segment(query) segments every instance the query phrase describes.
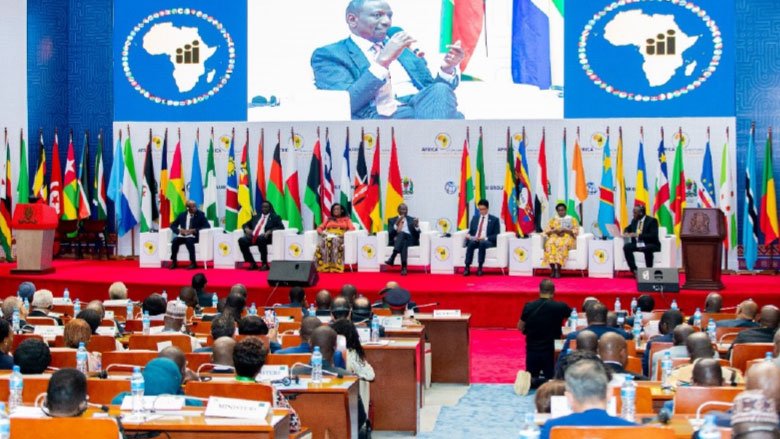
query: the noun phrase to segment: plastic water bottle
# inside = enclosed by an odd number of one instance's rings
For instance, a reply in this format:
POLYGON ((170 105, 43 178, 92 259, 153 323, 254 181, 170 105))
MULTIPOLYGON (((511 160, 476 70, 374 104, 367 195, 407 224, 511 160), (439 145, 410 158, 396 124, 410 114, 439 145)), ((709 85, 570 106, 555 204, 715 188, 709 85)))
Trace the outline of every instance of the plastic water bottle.
POLYGON ((524 414, 524 420, 519 436, 520 439, 538 439, 540 436, 540 430, 535 421, 535 416, 533 412, 528 412, 524 414))
POLYGON ((371 342, 375 342, 373 343, 379 342, 380 336, 380 329, 379 320, 377 316, 374 316, 371 321, 371 334, 370 336, 371 342))
POLYGON ((14 310, 12 316, 12 329, 14 333, 19 333, 21 328, 20 323, 20 316, 18 308, 14 308, 14 310))
POLYGON ((6 412, 6 408, 4 403, 0 401, 0 439, 10 439, 10 418, 6 412))
POLYGON ((145 336, 146 335, 150 334, 150 326, 151 328, 150 317, 148 311, 144 311, 142 318, 142 332, 145 336))
POLYGON ((133 414, 138 414, 144 412, 143 401, 145 381, 139 366, 135 366, 131 378, 132 409, 133 414))
POLYGON ((278 324, 279 322, 278 317, 275 310, 273 308, 271 311, 271 320, 272 324, 271 328, 278 328, 278 324))
POLYGON ((671 389, 671 383, 670 379, 672 371, 672 361, 671 356, 669 351, 664 352, 663 358, 661 362, 662 374, 662 389, 671 389))
POLYGON ((81 304, 79 299, 77 298, 75 301, 73 306, 74 310, 74 317, 78 315, 81 311, 81 304))
POLYGON ((255 303, 253 302, 249 310, 249 315, 256 316, 257 314, 257 308, 255 303))
POLYGON ((715 343, 717 342, 716 333, 716 325, 715 320, 711 318, 709 321, 707 328, 707 332, 711 342, 715 343))
POLYGON ((621 311, 621 302, 619 297, 615 299, 614 306, 614 310, 616 313, 621 311))
POLYGON ((102 354, 100 353, 96 353, 94 357, 94 372, 102 372, 102 354))
POLYGON ((617 323, 619 328, 621 328, 624 326, 625 322, 625 313, 623 312, 618 312, 617 315, 617 323))
POLYGON ((316 316, 316 308, 314 304, 312 303, 309 308, 308 313, 308 315, 312 317, 316 316))
POLYGON ((134 315, 133 317, 134 306, 132 302, 133 301, 128 301, 126 311, 127 317, 126 315, 126 320, 130 320, 133 319, 134 315))
POLYGON ((166 290, 163 290, 161 295, 163 299, 167 304, 168 299, 168 295, 166 290))
POLYGON ((313 383, 322 383, 323 378, 322 367, 323 358, 318 346, 315 346, 312 354, 311 361, 311 365, 312 369, 311 374, 311 379, 313 383))
POLYGON ((770 351, 769 351, 765 353, 765 357, 764 361, 767 362, 772 362, 773 360, 773 353, 770 351))
POLYGON ((633 297, 630 305, 632 314, 636 313, 637 307, 638 307, 638 303, 636 297, 633 297))
POLYGON ((216 293, 213 293, 212 298, 212 306, 213 308, 217 308, 218 302, 218 297, 216 293))
POLYGON ((636 347, 639 348, 641 343, 641 320, 636 317, 635 316, 634 324, 632 329, 632 333, 636 347))
POLYGON ((576 331, 577 327, 578 314, 576 308, 572 308, 572 309, 569 320, 569 325, 572 331, 576 331))
POLYGON ((622 406, 621 409, 621 418, 622 418, 630 422, 634 422, 636 409, 635 405, 636 401, 636 384, 634 383, 632 375, 626 375, 625 379, 620 391, 621 401, 622 406))
POLYGON ((76 355, 76 369, 86 375, 87 375, 88 371, 88 355, 87 351, 83 342, 80 342, 76 355))
POLYGON ((23 305, 26 312, 29 312, 30 308, 30 306, 28 298, 25 297, 24 300, 23 305))
POLYGON ((675 299, 673 299, 671 304, 670 307, 673 310, 679 310, 678 305, 675 299))
POLYGON ((70 301, 70 296, 69 289, 66 287, 63 292, 63 299, 68 302, 70 301))
POLYGON ((700 308, 697 307, 693 316, 693 326, 701 328, 701 320, 702 316, 701 313, 700 308))
POLYGON ((18 365, 14 365, 9 382, 9 399, 8 403, 9 411, 12 412, 19 406, 23 404, 22 394, 24 385, 23 378, 18 365))
POLYGON ((705 416, 705 422, 699 430, 698 433, 700 439, 719 439, 722 437, 720 431, 717 426, 715 420, 715 415, 709 414, 705 416))

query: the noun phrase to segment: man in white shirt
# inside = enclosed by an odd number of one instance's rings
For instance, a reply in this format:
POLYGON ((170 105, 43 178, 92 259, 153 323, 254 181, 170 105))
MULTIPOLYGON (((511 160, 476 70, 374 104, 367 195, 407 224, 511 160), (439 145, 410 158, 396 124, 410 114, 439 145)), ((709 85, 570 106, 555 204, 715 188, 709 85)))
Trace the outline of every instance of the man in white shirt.
POLYGON ((398 206, 398 216, 388 219, 389 244, 393 246, 393 250, 391 255, 386 262, 387 265, 394 266, 396 256, 400 254, 401 260, 401 276, 407 275, 408 246, 412 246, 419 245, 420 235, 419 220, 408 215, 408 209, 407 204, 403 203, 398 206))
POLYGON ((267 246, 272 243, 273 231, 284 229, 284 226, 280 217, 274 211, 273 206, 267 201, 263 201, 261 208, 261 213, 254 216, 242 226, 244 232, 244 236, 238 239, 238 243, 245 262, 249 263, 249 270, 253 270, 258 268, 257 264, 250 250, 252 246, 257 246, 261 257, 261 264, 260 271, 269 270, 267 254, 268 253, 267 246))
POLYGON ((496 246, 497 241, 497 237, 500 231, 500 224, 498 218, 489 214, 489 202, 483 198, 477 204, 479 211, 479 215, 474 216, 471 220, 469 230, 464 244, 466 248, 464 276, 470 276, 470 267, 472 263, 474 251, 478 249, 478 265, 477 276, 481 276, 487 249, 496 246))
POLYGON ((346 18, 351 34, 347 39, 316 49, 312 56, 311 63, 317 88, 325 90, 344 90, 350 93, 352 119, 462 119, 463 115, 457 111, 457 103, 453 90, 459 83, 457 67, 466 55, 459 41, 449 46, 436 77, 432 76, 422 53, 413 49, 416 39, 399 28, 392 28, 392 10, 385 0, 350 0, 346 9, 346 18))

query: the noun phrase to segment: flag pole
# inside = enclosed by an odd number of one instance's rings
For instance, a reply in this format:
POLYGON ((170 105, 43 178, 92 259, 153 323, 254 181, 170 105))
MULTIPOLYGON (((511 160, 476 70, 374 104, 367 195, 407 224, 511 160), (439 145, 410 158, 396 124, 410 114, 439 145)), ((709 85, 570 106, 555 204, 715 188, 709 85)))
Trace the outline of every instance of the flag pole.
MULTIPOLYGON (((578 207, 578 211, 580 218, 580 223, 581 221, 580 227, 581 225, 581 228, 585 221, 584 217, 583 204, 585 203, 581 203, 578 207)), ((580 144, 581 139, 580 134, 580 126, 578 125, 576 129, 576 135, 577 139, 575 143, 575 147, 580 144)))
MULTIPOLYGON (((468 227, 470 219, 469 212, 471 208, 467 199, 467 203, 465 207, 466 213, 465 211, 466 219, 466 226, 468 227)), ((466 139, 467 147, 470 147, 470 128, 468 125, 466 128, 466 139)), ((470 150, 469 153, 469 158, 468 156, 469 163, 467 163, 467 167, 471 168, 470 157, 470 150)), ((474 186, 473 183, 473 178, 472 181, 472 187, 474 186)), ((476 199, 472 201, 476 203, 476 199)), ((474 191, 472 188, 472 195, 474 191)), ((481 126, 480 129, 481 131, 481 126)), ((456 228, 457 230, 457 225, 456 228)))
MULTIPOLYGON (((135 253, 135 226, 131 232, 131 258, 135 258, 136 254, 135 253)), ((131 138, 130 130, 130 126, 128 123, 126 127, 127 133, 127 139, 130 140, 131 138)), ((72 139, 72 128, 70 134, 72 139)))

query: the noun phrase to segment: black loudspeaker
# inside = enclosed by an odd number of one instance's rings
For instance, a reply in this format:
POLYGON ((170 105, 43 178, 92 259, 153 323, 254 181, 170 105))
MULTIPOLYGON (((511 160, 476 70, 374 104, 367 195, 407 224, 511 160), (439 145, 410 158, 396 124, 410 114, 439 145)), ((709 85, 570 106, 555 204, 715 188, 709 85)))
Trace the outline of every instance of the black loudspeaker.
POLYGON ((313 261, 273 261, 270 266, 270 270, 268 276, 268 284, 272 286, 315 286, 319 278, 313 261))
POLYGON ((637 276, 638 288, 638 292, 657 292, 661 293, 670 292, 679 292, 680 288, 679 283, 679 272, 677 268, 638 268, 637 276))

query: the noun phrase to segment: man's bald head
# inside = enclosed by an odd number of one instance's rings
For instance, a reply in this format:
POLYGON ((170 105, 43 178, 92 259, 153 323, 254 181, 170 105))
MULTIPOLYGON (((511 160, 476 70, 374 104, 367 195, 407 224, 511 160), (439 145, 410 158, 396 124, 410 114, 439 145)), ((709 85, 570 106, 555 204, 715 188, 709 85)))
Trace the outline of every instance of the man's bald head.
POLYGON ((220 337, 213 342, 212 349, 212 363, 222 365, 233 366, 233 352, 236 341, 231 337, 220 337))
POLYGON ((769 362, 761 362, 752 366, 747 372, 745 377, 746 381, 745 385, 747 390, 760 390, 766 397, 774 399, 776 406, 780 411, 780 368, 769 362))
POLYGON ((310 342, 310 338, 314 330, 322 325, 322 321, 318 318, 313 316, 303 318, 301 324, 300 333, 301 341, 308 343, 310 342))
POLYGON ((315 297, 316 306, 318 310, 329 310, 331 306, 332 298, 331 293, 327 290, 323 289, 318 292, 315 297))
POLYGON ((761 308, 759 323, 763 327, 777 329, 779 322, 780 324, 780 309, 774 305, 766 305, 761 308))
POLYGON ((598 353, 602 361, 611 361, 620 363, 624 367, 627 362, 627 347, 626 340, 620 335, 614 332, 605 332, 600 338, 598 342, 598 353))
POLYGON ((358 295, 358 290, 354 285, 350 284, 344 284, 341 289, 340 293, 342 297, 344 297, 351 303, 349 304, 353 304, 358 295))
POLYGON ((737 317, 743 319, 751 320, 755 320, 757 313, 758 315, 759 308, 756 302, 749 299, 744 301, 738 306, 737 313, 737 317))
POLYGON ((577 335, 576 340, 577 346, 577 350, 590 352, 597 353, 599 342, 598 336, 593 332, 589 330, 581 330, 577 335))
POLYGON ((674 329, 673 334, 673 341, 675 346, 685 346, 687 340, 689 336, 695 332, 695 328, 688 324, 684 323, 679 325, 674 329))
POLYGON ((722 370, 719 361, 712 358, 703 358, 695 363, 692 373, 692 377, 693 385, 698 386, 717 387, 723 385, 723 379, 722 370))
POLYGON ((158 358, 167 358, 171 360, 179 367, 182 378, 182 382, 185 378, 186 366, 186 358, 184 352, 178 348, 174 346, 169 346, 161 350, 158 354, 158 358))
POLYGON ((91 309, 96 311, 100 314, 101 320, 105 318, 105 308, 101 300, 93 300, 88 303, 88 304, 85 309, 91 309))
POLYGON ((310 340, 311 348, 318 347, 319 348, 324 360, 332 364, 336 341, 337 334, 333 329, 328 326, 323 325, 313 330, 310 340))
POLYGON ((723 299, 720 293, 712 292, 707 295, 705 301, 704 312, 712 313, 716 313, 721 311, 723 299))
POLYGON ((385 289, 389 289, 398 288, 400 287, 400 284, 398 282, 394 281, 388 281, 385 286, 385 289))
POLYGON ((237 293, 241 295, 245 299, 247 298, 248 292, 246 286, 240 283, 238 283, 233 285, 230 289, 229 294, 233 293, 237 293))
POLYGON ((708 335, 706 332, 697 332, 689 335, 685 344, 692 362, 693 361, 698 358, 713 358, 714 354, 714 350, 708 335))

